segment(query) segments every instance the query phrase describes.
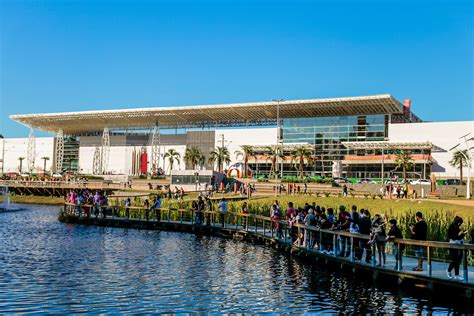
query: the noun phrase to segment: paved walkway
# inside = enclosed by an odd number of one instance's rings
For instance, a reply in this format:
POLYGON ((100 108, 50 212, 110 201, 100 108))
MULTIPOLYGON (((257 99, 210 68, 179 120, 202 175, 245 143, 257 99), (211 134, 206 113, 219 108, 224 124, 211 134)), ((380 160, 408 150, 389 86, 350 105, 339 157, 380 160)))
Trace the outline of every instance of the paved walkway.
POLYGON ((470 206, 474 208, 474 200, 466 200, 468 199, 462 200, 448 200, 438 199, 440 200, 435 199, 431 199, 430 201, 444 203, 458 205, 466 206, 470 206))

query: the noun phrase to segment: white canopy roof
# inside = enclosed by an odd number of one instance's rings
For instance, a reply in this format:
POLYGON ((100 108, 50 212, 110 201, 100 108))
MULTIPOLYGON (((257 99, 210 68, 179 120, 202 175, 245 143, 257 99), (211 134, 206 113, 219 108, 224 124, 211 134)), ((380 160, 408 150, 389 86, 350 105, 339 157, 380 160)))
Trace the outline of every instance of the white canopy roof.
MULTIPOLYGON (((149 129, 157 124, 162 128, 182 128, 216 126, 274 125, 276 122, 278 101, 265 102, 229 104, 143 108, 115 110, 89 111, 39 114, 11 115, 10 118, 26 126, 49 132, 55 133, 61 128, 66 135, 79 135, 100 132, 105 128, 120 130, 142 130, 149 129)), ((371 96, 283 101, 279 102, 280 111, 280 118, 339 116, 402 113, 403 105, 389 94, 371 96)))

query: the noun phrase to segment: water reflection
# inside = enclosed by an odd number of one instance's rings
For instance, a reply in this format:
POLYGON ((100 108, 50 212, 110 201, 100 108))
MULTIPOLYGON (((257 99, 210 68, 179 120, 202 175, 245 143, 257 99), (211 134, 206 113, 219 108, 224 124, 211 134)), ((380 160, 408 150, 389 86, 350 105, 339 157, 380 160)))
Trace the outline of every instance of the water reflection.
MULTIPOLYGON (((87 226, 63 225, 56 220, 58 208, 39 206, 22 213, 0 214, 0 313, 17 312, 38 312, 45 311, 61 313, 98 312, 108 313, 129 312, 291 312, 323 312, 327 313, 344 311, 355 313, 384 312, 444 312, 453 311, 452 306, 435 304, 428 298, 416 298, 401 292, 385 292, 372 282, 363 282, 358 278, 320 269, 306 261, 282 254, 266 247, 233 240, 196 236, 190 234, 87 226)), ((464 306, 455 306, 463 311, 464 306)))

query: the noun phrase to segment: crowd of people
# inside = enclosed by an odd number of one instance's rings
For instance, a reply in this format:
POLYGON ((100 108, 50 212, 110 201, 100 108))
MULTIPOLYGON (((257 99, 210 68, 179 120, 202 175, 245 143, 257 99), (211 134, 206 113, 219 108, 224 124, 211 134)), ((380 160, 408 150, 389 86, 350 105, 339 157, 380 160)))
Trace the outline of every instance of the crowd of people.
MULTIPOLYGON (((427 241, 428 227, 421 212, 416 212, 414 224, 409 226, 409 236, 404 236, 395 218, 387 221, 382 214, 371 215, 367 209, 359 209, 354 205, 350 210, 346 210, 345 206, 340 205, 337 214, 334 209, 306 203, 304 207, 296 209, 290 201, 284 215, 278 200, 275 200, 271 207, 271 218, 275 221, 272 229, 277 238, 283 238, 283 228, 280 221, 286 221, 289 229, 288 231, 294 245, 301 246, 311 249, 317 249, 324 253, 344 257, 351 257, 357 261, 363 261, 381 266, 386 266, 386 243, 406 237, 419 241, 427 241), (338 235, 336 242, 333 241, 333 234, 317 230, 319 229, 348 232, 365 236, 362 238, 354 238, 352 248, 349 236, 338 235), (310 229, 299 230, 293 226, 296 223, 317 229, 310 229)), ((463 221, 461 217, 456 216, 449 228, 447 239, 454 244, 462 244, 469 233, 461 228, 463 221)), ((448 278, 460 279, 459 270, 463 254, 461 250, 449 249, 451 263, 446 271, 448 278)), ((414 245, 413 253, 417 259, 417 266, 413 267, 413 271, 423 271, 423 261, 426 256, 425 246, 414 245)), ((393 254, 395 258, 395 269, 402 269, 402 254, 406 248, 404 243, 393 243, 393 254)), ((469 242, 474 244, 474 229, 471 229, 469 242)))
POLYGON ((66 202, 71 204, 75 204, 74 208, 69 210, 71 212, 76 211, 80 217, 83 211, 85 216, 90 217, 91 215, 97 218, 100 214, 104 218, 106 218, 107 214, 106 210, 109 203, 107 195, 104 191, 93 191, 89 189, 79 189, 77 190, 72 190, 67 194, 66 198, 66 202))

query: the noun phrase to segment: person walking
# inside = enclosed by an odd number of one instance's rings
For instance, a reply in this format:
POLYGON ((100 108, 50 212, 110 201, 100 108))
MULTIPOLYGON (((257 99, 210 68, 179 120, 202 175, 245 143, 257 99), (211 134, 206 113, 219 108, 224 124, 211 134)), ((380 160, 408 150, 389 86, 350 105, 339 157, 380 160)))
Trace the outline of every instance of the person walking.
MULTIPOLYGON (((454 244, 460 245, 464 243, 464 238, 467 232, 461 230, 461 225, 463 224, 463 220, 460 216, 456 216, 451 224, 448 229, 448 235, 449 243, 454 244)), ((459 274, 459 270, 461 262, 463 255, 462 250, 458 249, 449 249, 449 253, 451 258, 451 261, 446 272, 449 279, 453 279, 451 271, 454 269, 454 274, 455 272, 454 279, 456 280, 464 280, 459 274)))
MULTIPOLYGON (((415 213, 416 223, 417 224, 409 226, 412 239, 420 241, 427 241, 427 225, 423 218, 423 214, 419 211, 415 213)), ((418 259, 418 263, 417 267, 413 268, 413 271, 423 271, 423 265, 424 251, 423 246, 418 245, 414 247, 414 251, 415 255, 418 259)))

